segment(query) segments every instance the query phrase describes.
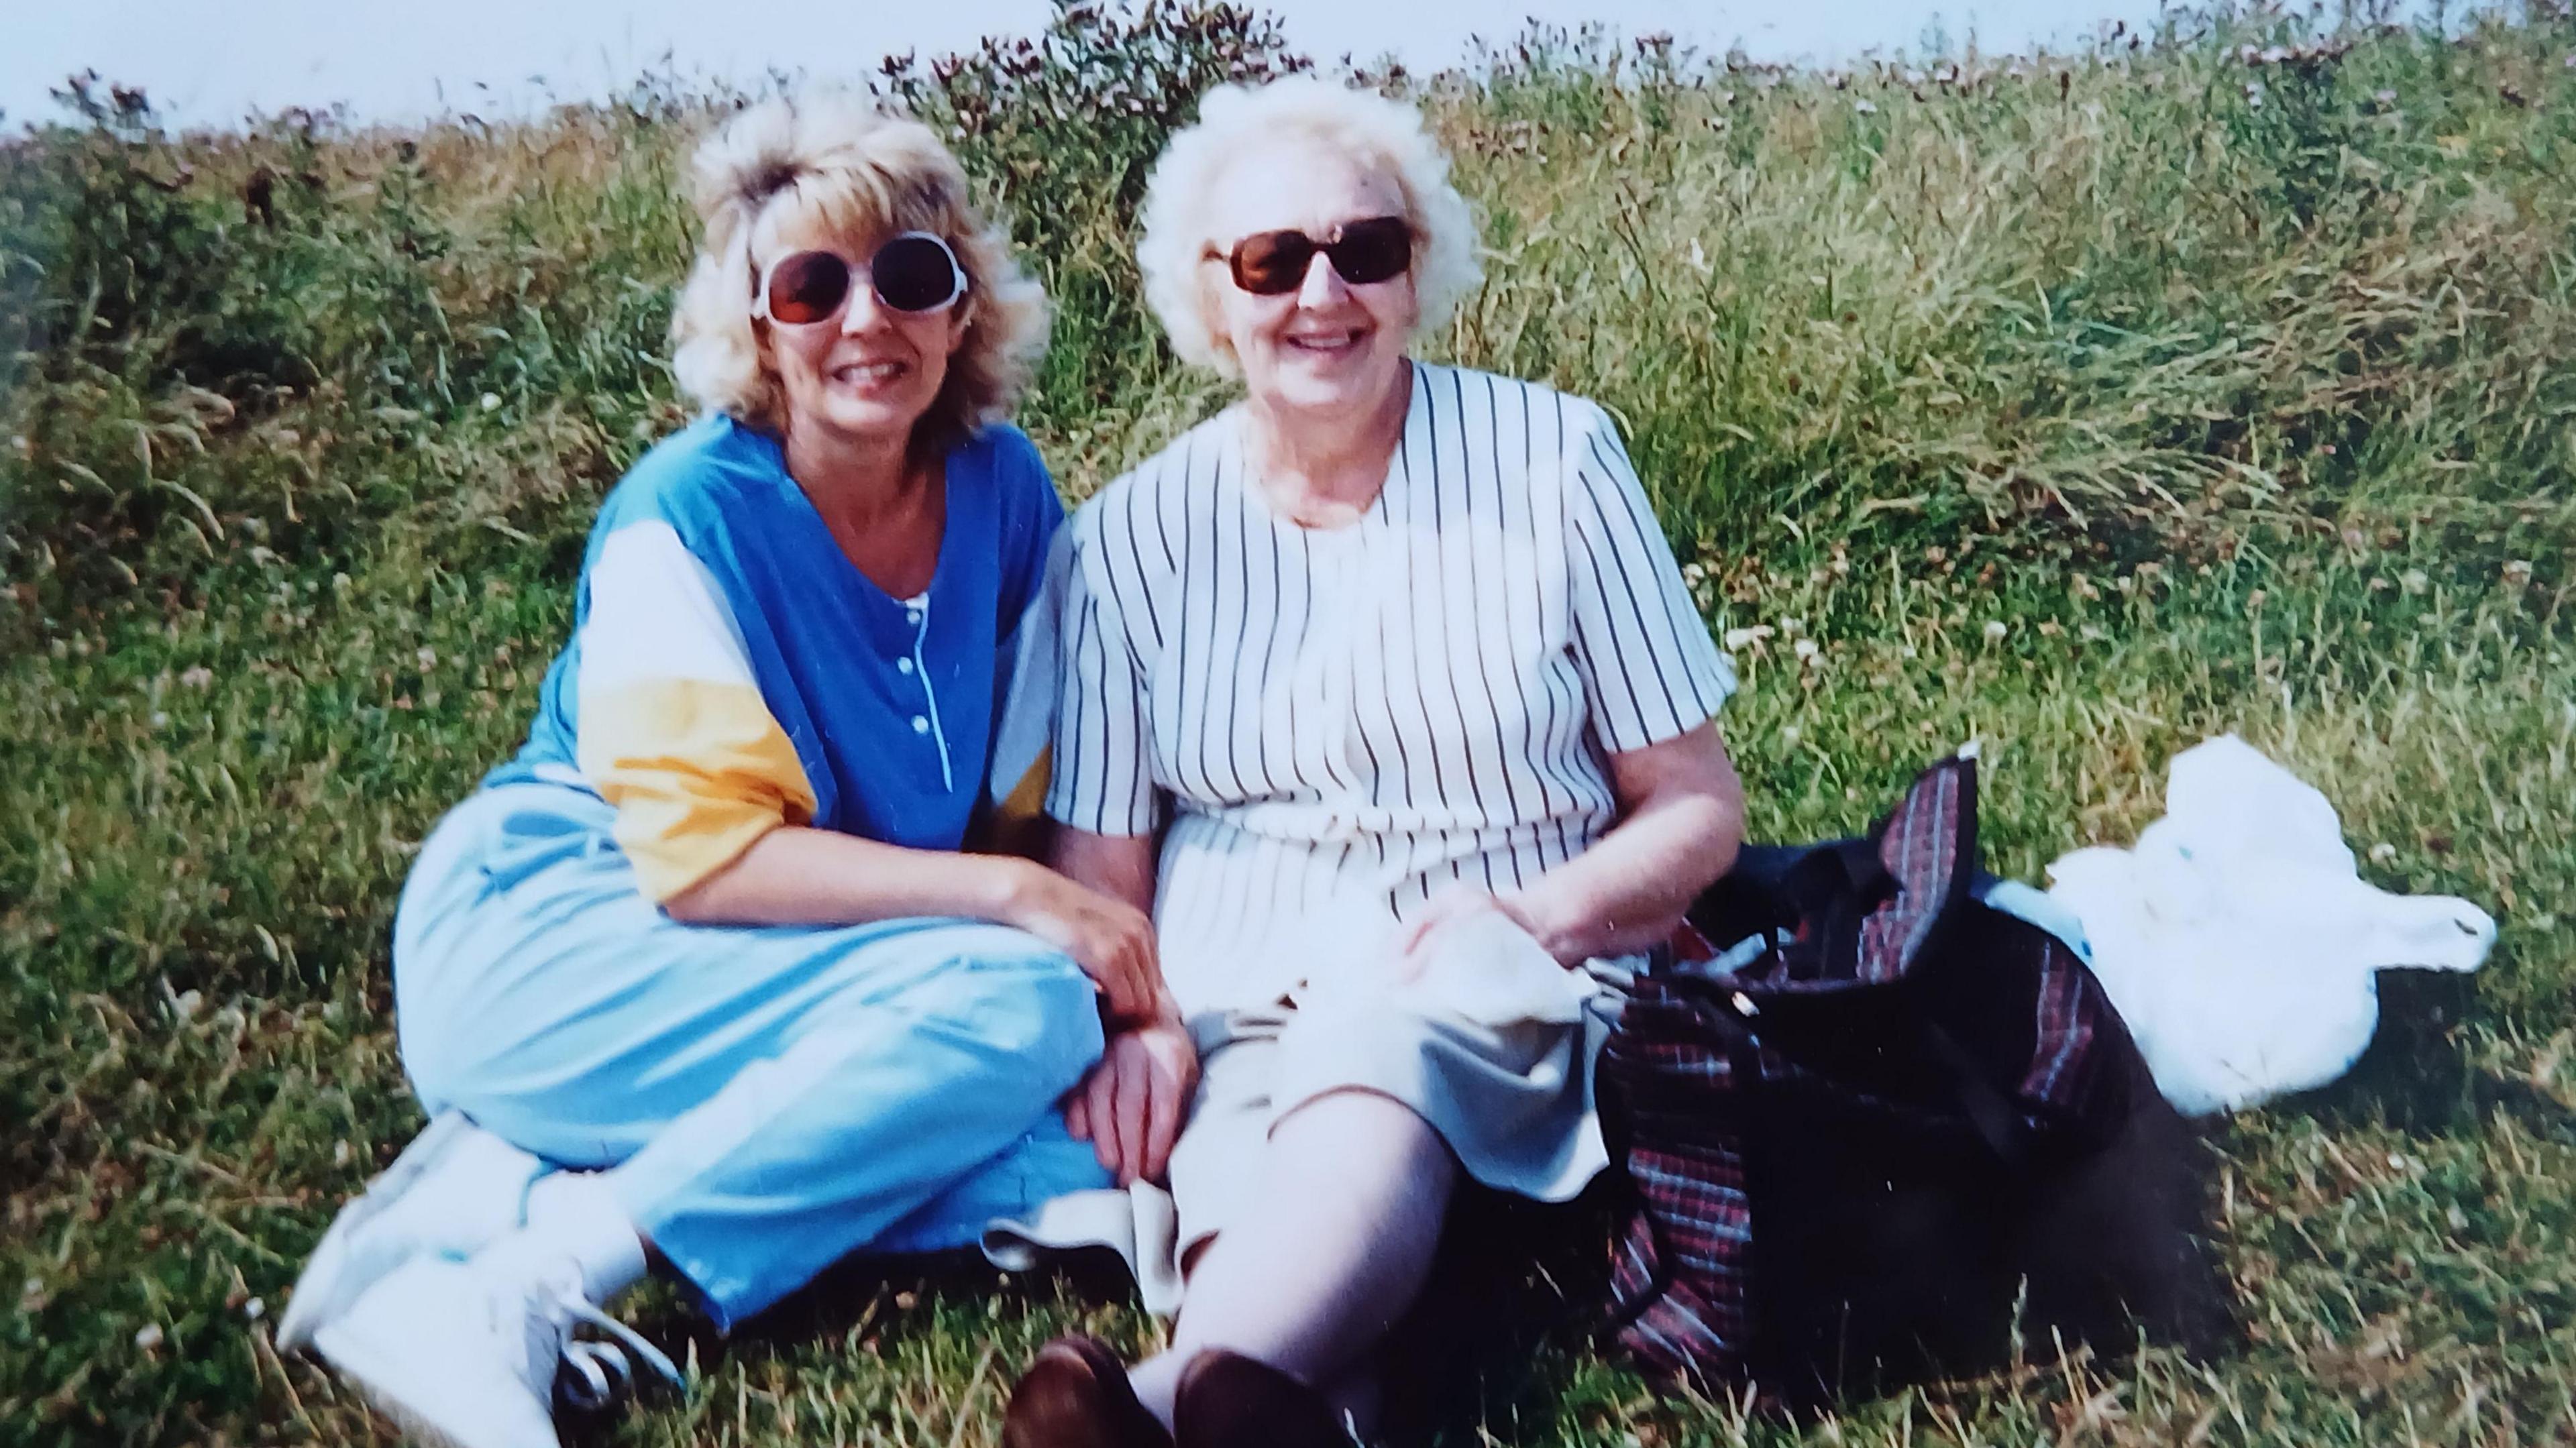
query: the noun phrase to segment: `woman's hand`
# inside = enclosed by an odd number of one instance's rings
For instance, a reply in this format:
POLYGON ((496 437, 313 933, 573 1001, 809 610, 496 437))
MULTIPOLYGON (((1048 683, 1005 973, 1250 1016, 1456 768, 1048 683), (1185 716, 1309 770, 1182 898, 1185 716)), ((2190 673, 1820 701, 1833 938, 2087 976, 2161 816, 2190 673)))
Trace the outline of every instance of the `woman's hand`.
POLYGON ((1667 942, 1697 896, 1732 865, 1743 837, 1744 805, 1739 781, 1712 720, 1663 742, 1610 755, 1608 762, 1619 809, 1618 823, 1581 853, 1505 896, 1461 890, 1436 898, 1403 937, 1406 955, 1419 961, 1419 946, 1440 926, 1476 908, 1497 908, 1529 932, 1552 957, 1566 966, 1651 950, 1667 942))
POLYGON ((1067 1129, 1076 1139, 1090 1139, 1103 1166, 1114 1173, 1122 1187, 1163 1178, 1197 1079, 1198 1059, 1188 1032, 1177 1019, 1165 1018, 1111 1036, 1102 1060, 1065 1101, 1067 1129))
POLYGON ((1144 911, 1041 866, 1014 861, 1021 866, 1001 915, 1003 922, 1027 931, 1063 950, 1097 983, 1106 1003, 1106 1015, 1113 1024, 1149 1021, 1163 1012, 1165 1001, 1152 924, 1144 911))
POLYGON ((1407 981, 1418 977, 1428 957, 1425 948, 1435 934, 1454 921, 1486 910, 1500 913, 1554 954, 1553 945, 1532 901, 1518 895, 1500 895, 1461 886, 1432 897, 1423 913, 1407 926, 1399 938, 1396 956, 1398 976, 1407 981))

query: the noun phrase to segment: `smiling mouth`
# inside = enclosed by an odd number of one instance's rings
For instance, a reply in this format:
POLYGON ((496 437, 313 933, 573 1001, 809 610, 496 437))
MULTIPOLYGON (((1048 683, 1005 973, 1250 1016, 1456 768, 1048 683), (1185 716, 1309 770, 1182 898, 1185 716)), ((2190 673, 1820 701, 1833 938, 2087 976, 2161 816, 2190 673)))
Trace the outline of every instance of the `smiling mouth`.
POLYGON ((846 364, 831 370, 829 377, 834 383, 861 386, 883 386, 897 381, 910 371, 908 365, 898 361, 878 361, 846 364))
POLYGON ((1324 333, 1286 336, 1283 340, 1288 347, 1301 351, 1322 355, 1337 355, 1351 351, 1359 346, 1365 334, 1361 328, 1324 333))

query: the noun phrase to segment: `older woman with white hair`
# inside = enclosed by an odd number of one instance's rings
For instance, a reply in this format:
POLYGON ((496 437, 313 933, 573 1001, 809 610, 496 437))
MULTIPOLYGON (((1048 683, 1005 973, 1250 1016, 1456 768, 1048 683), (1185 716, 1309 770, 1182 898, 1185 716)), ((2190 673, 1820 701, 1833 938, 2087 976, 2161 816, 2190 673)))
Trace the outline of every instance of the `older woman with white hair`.
POLYGON ((662 1259, 725 1327, 763 1309, 848 1252, 954 1248, 1052 1193, 1108 1182, 1090 1150, 1067 1134, 1057 1103, 1099 1060, 1106 1018, 1151 1019, 1162 1005, 1151 933, 1141 909, 1019 857, 965 852, 972 831, 1021 802, 1033 818, 1053 650, 1023 738, 1008 719, 1023 629, 1053 637, 1039 609, 1061 505, 1030 441, 1002 421, 1044 343, 1044 300, 973 205, 957 162, 926 128, 847 101, 777 101, 733 117, 697 154, 694 182, 705 241, 673 322, 677 379, 708 413, 639 460, 604 503, 582 567, 572 637, 546 678, 528 742, 427 838, 394 923, 393 977, 404 1065, 434 1123, 327 1235, 298 1285, 280 1339, 312 1348, 409 1427, 463 1448, 554 1448, 553 1391, 597 1397, 627 1370, 610 1344, 566 1340, 575 1320, 622 1333, 599 1309, 662 1259))
POLYGON ((1741 836, 1741 791, 1712 719, 1734 682, 1698 616, 1615 428, 1600 406, 1530 383, 1414 360, 1407 351, 1479 281, 1473 223, 1416 111, 1378 96, 1303 79, 1215 91, 1152 174, 1140 249, 1149 298, 1181 357, 1240 379, 1247 395, 1102 491, 1075 518, 1051 794, 1065 873, 1153 912, 1172 1011, 1119 1039, 1070 1114, 1125 1181, 1168 1175, 1185 1284, 1170 1350, 1130 1370, 1087 1338, 1050 1343, 1023 1377, 1005 1419, 1011 1448, 1329 1444, 1371 1412, 1377 1347, 1423 1285, 1459 1175, 1536 1199, 1568 1199, 1607 1163, 1588 1092, 1601 985, 1666 941, 1690 900, 1730 865, 1741 836), (1204 1070, 1175 1141, 1192 1058, 1204 1070))

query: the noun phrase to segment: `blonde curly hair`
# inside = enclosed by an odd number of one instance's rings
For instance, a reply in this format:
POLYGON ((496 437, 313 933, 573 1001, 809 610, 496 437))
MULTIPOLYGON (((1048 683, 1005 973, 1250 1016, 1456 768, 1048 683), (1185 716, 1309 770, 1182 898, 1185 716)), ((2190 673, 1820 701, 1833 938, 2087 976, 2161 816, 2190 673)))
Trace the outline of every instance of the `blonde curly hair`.
POLYGON ((1309 76, 1290 76, 1258 86, 1221 85, 1202 97, 1198 122, 1171 137, 1148 180, 1138 252, 1147 301, 1181 359, 1237 378, 1241 369, 1229 339, 1214 327, 1211 288, 1224 278, 1224 269, 1200 264, 1211 241, 1206 207, 1219 179, 1248 147, 1284 136, 1303 137, 1384 172, 1399 188, 1418 238, 1412 272, 1420 311, 1415 335, 1438 327, 1482 280, 1477 223, 1469 204, 1450 181, 1450 162, 1413 107, 1377 94, 1309 76))
POLYGON ((938 395, 913 432, 915 453, 934 455, 1009 414, 1029 384, 1046 346, 1048 315, 1043 288, 1019 269, 1004 231, 976 209, 958 160, 929 128, 849 95, 770 99, 729 118, 701 143, 693 159, 692 201, 702 227, 702 247, 676 303, 671 330, 675 382, 686 397, 776 436, 785 436, 784 393, 751 315, 757 280, 751 244, 758 222, 774 208, 787 207, 832 234, 858 241, 910 230, 931 231, 947 240, 968 278, 966 331, 938 395))

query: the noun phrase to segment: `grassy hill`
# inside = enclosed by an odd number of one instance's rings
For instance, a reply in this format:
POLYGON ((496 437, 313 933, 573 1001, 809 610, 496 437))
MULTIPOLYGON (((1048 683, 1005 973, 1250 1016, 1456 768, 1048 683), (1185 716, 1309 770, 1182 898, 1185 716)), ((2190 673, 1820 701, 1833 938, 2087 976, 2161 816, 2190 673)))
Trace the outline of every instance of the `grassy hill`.
MULTIPOLYGON (((1375 77, 1433 114, 1486 221, 1490 282, 1428 351, 1598 397, 1614 411, 1747 690, 1726 717, 1762 838, 1858 828, 1916 766, 1971 735, 1986 740, 1991 863, 2028 879, 2065 848, 2128 837, 2158 810, 2164 760, 2206 734, 2235 729, 2327 791, 2378 883, 2477 898, 2504 926, 2481 976, 2388 980, 2382 1041, 2348 1081, 2219 1127, 2223 1252, 2240 1300, 2241 1342, 2215 1361, 2074 1359, 1890 1399, 1799 1430, 1652 1394, 1565 1329, 1473 1346, 1475 1396, 1445 1416, 1449 1443, 2461 1444, 2576 1442, 2576 575, 2576 23, 2540 4, 2521 25, 2317 30, 2269 12, 2196 17, 2071 56, 1975 57, 1820 74, 1538 32, 1468 74, 1375 77)), ((269 1320, 324 1222, 418 1125, 395 1055, 384 956, 392 901, 417 840, 523 732, 597 499, 648 442, 679 425, 662 340, 692 239, 676 186, 691 135, 731 100, 646 80, 618 104, 396 132, 293 113, 233 134, 170 135, 142 99, 92 80, 67 91, 64 117, 0 149, 0 1302, 0 1442, 248 1445, 383 1437, 326 1375, 269 1349, 269 1320)), ((1073 8, 1039 44, 889 64, 874 83, 953 132, 1059 301, 1055 348, 1025 422, 1076 499, 1222 400, 1171 361, 1136 303, 1129 223, 1145 165, 1206 83, 1290 67, 1272 25, 1242 12, 1073 8)), ((857 1272, 733 1344, 705 1338, 666 1296, 642 1322, 698 1355, 697 1388, 575 1433, 580 1441, 729 1444, 991 1443, 1008 1375, 1039 1340, 1075 1320, 1132 1345, 1151 1323, 1067 1285, 857 1272)))

